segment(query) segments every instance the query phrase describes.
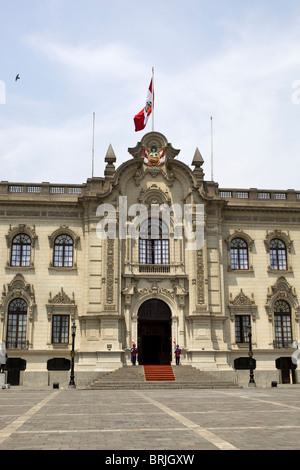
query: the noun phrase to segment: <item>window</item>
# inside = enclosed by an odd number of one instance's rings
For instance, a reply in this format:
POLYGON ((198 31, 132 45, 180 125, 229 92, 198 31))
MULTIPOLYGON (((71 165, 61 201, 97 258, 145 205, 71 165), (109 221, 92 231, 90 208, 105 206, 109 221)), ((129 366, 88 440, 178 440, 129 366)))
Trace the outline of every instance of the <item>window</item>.
POLYGON ((169 231, 167 225, 160 220, 153 219, 149 219, 142 223, 140 228, 139 251, 139 264, 169 264, 169 231))
POLYGON ((247 343, 249 342, 248 331, 247 327, 250 325, 250 316, 248 315, 236 315, 235 318, 235 335, 236 343, 247 343))
POLYGON ((291 315, 290 307, 288 303, 282 300, 275 301, 274 310, 275 337, 275 347, 282 348, 291 347, 292 343, 291 315))
POLYGON ((241 238, 233 238, 230 244, 231 267, 231 269, 240 270, 248 270, 248 246, 246 242, 246 241, 241 238))
POLYGON ((54 251, 53 266, 58 267, 73 267, 73 239, 69 235, 63 234, 57 237, 54 242, 54 251))
POLYGON ((29 236, 23 233, 22 233, 15 236, 12 241, 11 252, 11 261, 10 265, 12 266, 25 267, 29 267, 31 263, 31 240, 29 236))
POLYGON ((286 246, 284 242, 282 240, 278 239, 272 239, 270 242, 270 269, 275 270, 286 270, 287 268, 287 257, 286 246))
POLYGON ((26 301, 20 298, 16 298, 9 304, 8 311, 7 335, 6 346, 8 348, 17 348, 24 349, 26 345, 26 339, 27 317, 27 305, 26 301))
POLYGON ((68 343, 69 341, 69 316, 67 315, 53 315, 52 320, 52 343, 68 343))

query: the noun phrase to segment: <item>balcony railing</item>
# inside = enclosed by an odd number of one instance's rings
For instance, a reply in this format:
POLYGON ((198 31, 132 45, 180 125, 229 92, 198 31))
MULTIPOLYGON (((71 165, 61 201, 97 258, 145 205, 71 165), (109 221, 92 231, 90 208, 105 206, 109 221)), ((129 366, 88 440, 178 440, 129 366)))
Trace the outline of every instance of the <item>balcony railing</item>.
POLYGON ((185 276, 185 270, 183 264, 179 263, 163 264, 153 264, 131 263, 125 264, 125 268, 124 275, 132 275, 136 276, 140 275, 143 276, 147 275, 151 276, 156 275, 163 276, 161 275, 178 276, 185 276))
POLYGON ((139 272, 142 273, 170 273, 170 265, 168 264, 140 264, 139 267, 139 272))

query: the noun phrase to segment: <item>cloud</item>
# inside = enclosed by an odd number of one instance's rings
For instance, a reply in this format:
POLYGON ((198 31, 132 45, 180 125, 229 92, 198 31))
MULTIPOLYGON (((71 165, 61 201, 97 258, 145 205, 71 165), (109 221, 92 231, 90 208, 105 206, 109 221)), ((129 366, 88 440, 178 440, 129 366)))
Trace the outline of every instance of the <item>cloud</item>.
MULTIPOLYGON (((146 72, 145 67, 140 61, 139 52, 132 49, 127 45, 116 43, 109 43, 102 45, 91 43, 82 44, 77 46, 65 43, 61 43, 48 39, 42 35, 31 35, 24 39, 32 48, 50 60, 59 64, 66 69, 70 69, 72 73, 83 74, 93 74, 94 78, 102 77, 104 76, 109 77, 114 76, 120 78, 127 78, 139 76, 143 76, 146 72)), ((75 80, 77 76, 73 76, 75 80)))
MULTIPOLYGON (((300 107, 292 103, 292 85, 299 77, 298 34, 294 27, 275 32, 271 23, 263 33, 252 17, 251 24, 227 24, 228 29, 234 30, 234 39, 214 48, 213 52, 196 53, 197 49, 193 44, 193 53, 186 62, 178 55, 175 69, 170 56, 155 72, 155 130, 164 133, 174 147, 181 149, 180 159, 190 165, 197 146, 205 159, 206 178, 210 179, 210 116, 213 115, 214 135, 215 180, 222 186, 261 187, 290 187, 298 185, 297 174, 299 170, 299 133, 297 127, 300 107), (295 171, 288 175, 277 170, 283 155, 295 171)), ((90 165, 84 161, 90 158, 92 112, 96 111, 96 134, 95 139, 100 165, 98 176, 102 176, 103 162, 106 150, 111 142, 117 156, 117 165, 128 158, 127 148, 134 145, 143 136, 133 131, 133 115, 143 107, 151 71, 148 58, 138 46, 132 47, 128 43, 108 42, 104 43, 86 42, 78 45, 73 41, 65 43, 42 34, 26 36, 26 43, 47 64, 51 64, 60 75, 63 85, 56 104, 52 104, 50 114, 48 107, 41 113, 36 112, 36 126, 29 126, 25 120, 16 126, 17 140, 8 132, 5 137, 14 150, 10 151, 8 144, 6 155, 8 160, 12 152, 18 162, 23 151, 34 164, 30 167, 37 177, 42 174, 48 181, 51 177, 60 178, 60 174, 54 173, 53 166, 65 165, 61 160, 62 154, 68 171, 61 174, 69 181, 69 177, 81 179, 84 172, 75 170, 84 167, 88 178, 90 165), (46 156, 42 170, 35 163, 43 152, 46 156), (80 164, 68 167, 73 160, 79 162, 81 157, 80 164), (45 115, 43 123, 37 114, 45 115)), ((178 44, 174 43, 173 53, 178 44)), ((151 130, 150 123, 146 132, 151 130)))

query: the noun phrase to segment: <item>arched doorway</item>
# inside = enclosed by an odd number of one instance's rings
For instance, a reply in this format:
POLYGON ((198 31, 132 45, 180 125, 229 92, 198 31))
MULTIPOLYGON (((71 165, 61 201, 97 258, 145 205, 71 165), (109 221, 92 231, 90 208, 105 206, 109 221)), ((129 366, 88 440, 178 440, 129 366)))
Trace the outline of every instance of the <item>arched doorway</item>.
POLYGON ((157 299, 152 299, 144 302, 140 307, 138 313, 138 338, 139 364, 145 365, 150 364, 171 364, 171 313, 170 309, 166 303, 157 299))

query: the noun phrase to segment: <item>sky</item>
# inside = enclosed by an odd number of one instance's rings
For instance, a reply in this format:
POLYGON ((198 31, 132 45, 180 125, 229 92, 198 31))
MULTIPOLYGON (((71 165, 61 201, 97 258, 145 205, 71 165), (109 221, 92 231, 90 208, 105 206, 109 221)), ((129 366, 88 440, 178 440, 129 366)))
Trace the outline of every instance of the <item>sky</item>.
POLYGON ((82 184, 92 176, 93 119, 95 112, 94 143, 94 177, 104 177, 105 158, 110 143, 116 155, 118 165, 131 158, 127 148, 134 147, 151 128, 151 120, 143 131, 135 132, 133 118, 144 107, 153 67, 155 100, 154 117, 154 130, 164 134, 173 147, 181 150, 177 158, 190 167, 197 147, 204 158, 203 169, 207 180, 215 179, 220 188, 300 189, 300 0, 151 0, 26 0, 0 1, 0 181, 16 182, 82 184), (14 81, 18 73, 21 80, 14 81))

